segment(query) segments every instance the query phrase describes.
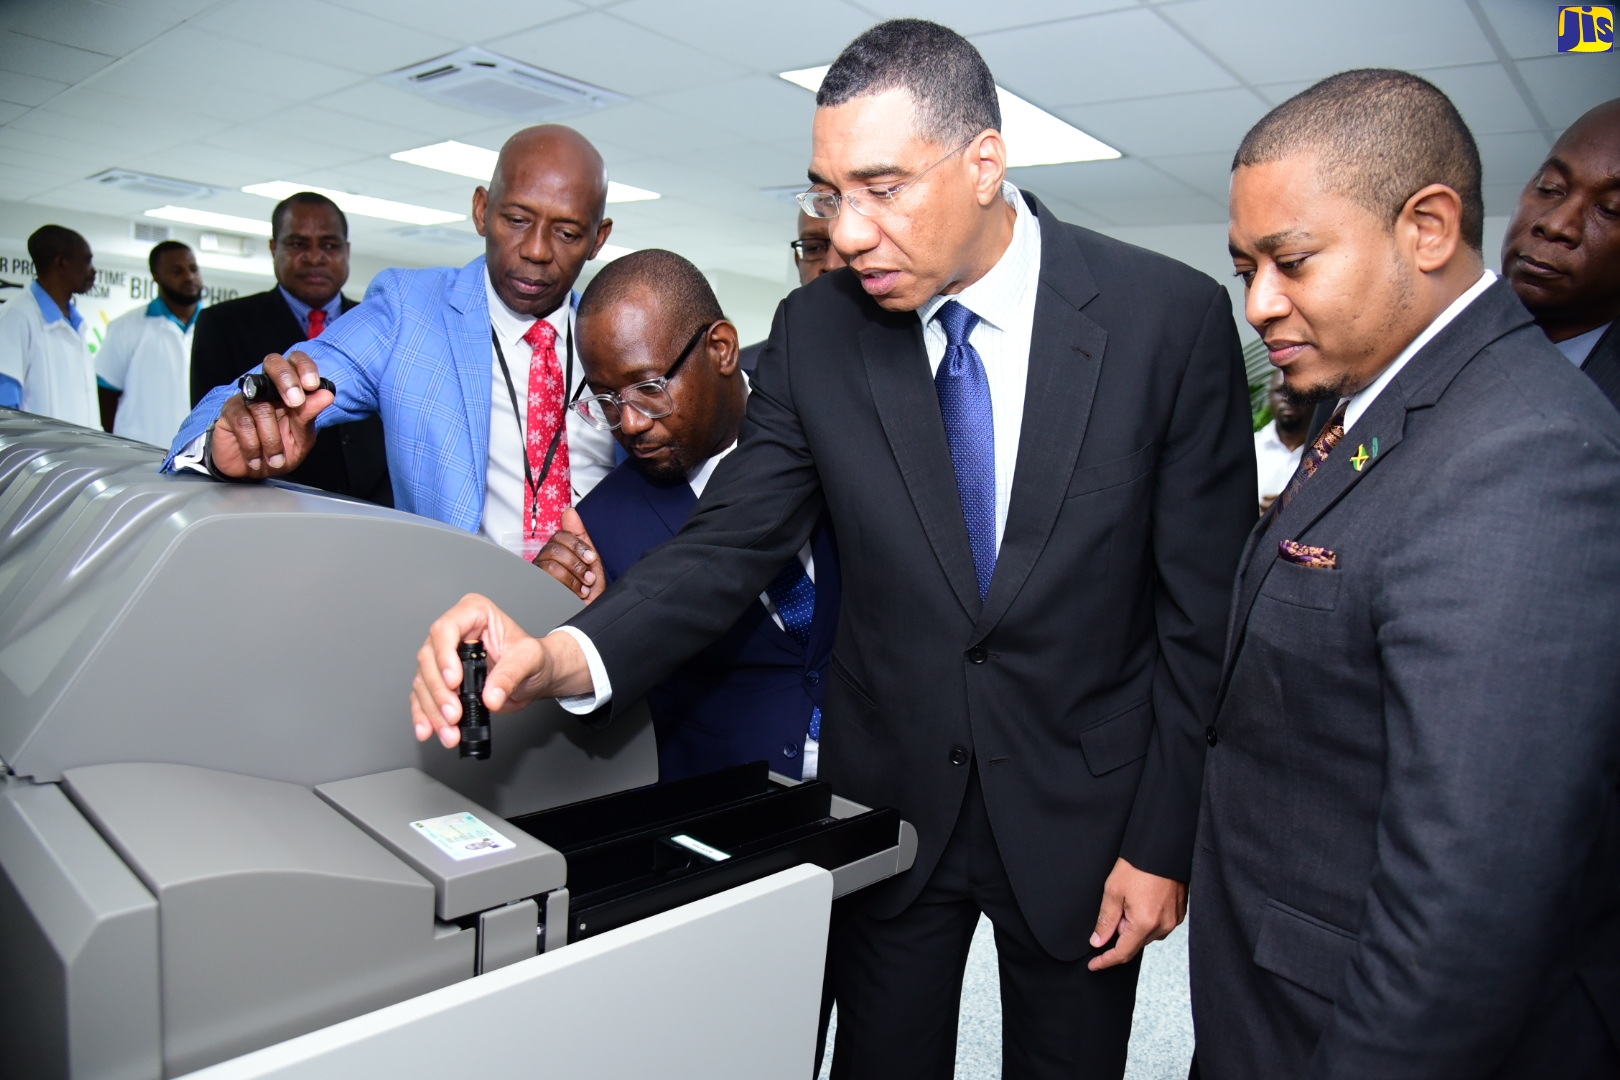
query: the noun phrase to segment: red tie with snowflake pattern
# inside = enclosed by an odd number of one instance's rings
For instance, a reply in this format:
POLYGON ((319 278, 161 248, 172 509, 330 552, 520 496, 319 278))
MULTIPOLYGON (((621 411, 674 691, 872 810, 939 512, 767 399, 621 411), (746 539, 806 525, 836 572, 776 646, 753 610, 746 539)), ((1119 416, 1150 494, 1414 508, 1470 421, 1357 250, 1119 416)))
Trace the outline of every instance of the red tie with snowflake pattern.
POLYGON ((527 397, 526 450, 530 473, 538 488, 527 491, 524 538, 543 545, 560 528, 563 511, 571 504, 571 489, 569 455, 565 428, 566 388, 556 349, 557 332, 549 322, 541 318, 532 325, 523 338, 532 348, 527 397))

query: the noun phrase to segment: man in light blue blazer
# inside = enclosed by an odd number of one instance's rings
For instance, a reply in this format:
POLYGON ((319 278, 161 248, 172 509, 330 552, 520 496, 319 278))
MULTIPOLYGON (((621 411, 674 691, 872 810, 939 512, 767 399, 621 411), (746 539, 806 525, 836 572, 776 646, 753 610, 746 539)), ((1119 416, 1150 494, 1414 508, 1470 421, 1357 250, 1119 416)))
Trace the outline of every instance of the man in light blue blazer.
POLYGON ((524 129, 504 145, 491 183, 474 191, 473 218, 487 252, 464 267, 385 271, 374 279, 362 304, 333 322, 319 338, 266 358, 260 370, 275 383, 287 408, 246 401, 233 385, 211 390, 183 424, 163 469, 203 471, 220 479, 259 480, 283 475, 296 467, 313 444, 316 429, 381 414, 397 507, 478 533, 532 559, 548 537, 544 514, 583 495, 615 464, 611 434, 562 419, 584 379, 574 351, 572 288, 585 262, 596 255, 612 230, 605 211, 606 175, 602 158, 584 137, 565 127, 550 125, 524 129), (335 383, 336 393, 319 388, 323 376, 335 383), (547 399, 546 416, 535 410, 539 399, 547 399))

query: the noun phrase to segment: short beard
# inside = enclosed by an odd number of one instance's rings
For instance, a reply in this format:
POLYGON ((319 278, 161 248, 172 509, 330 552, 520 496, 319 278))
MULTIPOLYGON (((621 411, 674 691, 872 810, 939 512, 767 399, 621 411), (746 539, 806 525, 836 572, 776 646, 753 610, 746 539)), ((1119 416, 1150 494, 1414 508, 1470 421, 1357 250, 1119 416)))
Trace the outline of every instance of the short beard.
POLYGON ((690 470, 681 447, 676 446, 666 463, 656 463, 636 456, 632 453, 628 460, 633 468, 656 487, 668 488, 687 482, 690 470))
POLYGON ((200 303, 203 296, 202 290, 190 296, 178 293, 160 285, 159 290, 160 297, 171 307, 189 307, 200 303))
POLYGON ((1323 402, 1349 396, 1355 392, 1351 377, 1342 375, 1332 381, 1309 387, 1299 388, 1286 383, 1277 390, 1279 394, 1306 417, 1306 424, 1311 413, 1317 405, 1323 402))

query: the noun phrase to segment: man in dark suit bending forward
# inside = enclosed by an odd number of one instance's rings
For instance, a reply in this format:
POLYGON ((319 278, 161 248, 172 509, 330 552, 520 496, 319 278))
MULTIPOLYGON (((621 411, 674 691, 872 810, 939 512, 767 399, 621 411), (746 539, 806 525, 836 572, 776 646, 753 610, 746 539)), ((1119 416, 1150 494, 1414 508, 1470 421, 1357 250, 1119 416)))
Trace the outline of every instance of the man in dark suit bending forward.
POLYGON ((1251 431, 1238 342, 1225 289, 1186 266, 1064 223, 1008 183, 995 82, 974 47, 935 23, 897 19, 865 32, 834 62, 818 92, 805 212, 831 219, 833 242, 850 267, 824 275, 784 300, 757 370, 738 447, 719 467, 683 532, 640 562, 569 625, 539 641, 522 634, 489 599, 470 596, 433 626, 412 695, 419 737, 455 741, 455 643, 466 638, 503 641, 485 696, 493 709, 546 694, 576 711, 623 708, 731 626, 828 515, 838 539, 843 589, 818 773, 846 797, 898 809, 920 833, 915 868, 863 897, 832 932, 829 969, 841 1016, 832 1071, 838 1077, 949 1077, 964 959, 981 911, 995 923, 1001 968, 1006 1078, 1122 1076, 1141 948, 1181 921, 1230 580, 1256 501, 1251 431))

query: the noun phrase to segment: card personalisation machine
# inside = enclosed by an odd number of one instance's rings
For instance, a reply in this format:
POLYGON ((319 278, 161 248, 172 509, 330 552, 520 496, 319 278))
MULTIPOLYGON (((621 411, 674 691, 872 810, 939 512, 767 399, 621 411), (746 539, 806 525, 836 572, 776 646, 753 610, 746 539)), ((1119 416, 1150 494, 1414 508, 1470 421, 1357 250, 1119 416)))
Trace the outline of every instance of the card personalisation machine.
POLYGON ((804 1078, 811 1068, 830 900, 910 867, 916 835, 893 811, 850 804, 819 783, 774 778, 759 764, 657 787, 654 735, 643 708, 597 729, 545 702, 494 720, 492 758, 477 762, 412 737, 407 700, 417 650, 432 619, 471 590, 490 595, 530 631, 545 631, 577 611, 580 602, 547 575, 485 540, 418 517, 279 484, 241 486, 158 474, 154 448, 0 408, 0 1077, 157 1078, 547 1077, 804 1078))

